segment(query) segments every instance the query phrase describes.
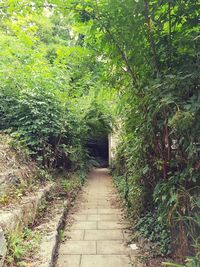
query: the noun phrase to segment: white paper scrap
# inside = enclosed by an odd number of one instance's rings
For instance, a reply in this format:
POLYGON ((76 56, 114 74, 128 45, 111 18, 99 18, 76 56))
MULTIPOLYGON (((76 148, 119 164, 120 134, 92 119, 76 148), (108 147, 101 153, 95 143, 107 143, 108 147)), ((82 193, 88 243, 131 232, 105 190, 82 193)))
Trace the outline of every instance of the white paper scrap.
POLYGON ((136 244, 131 244, 129 245, 132 250, 137 250, 138 248, 136 244))

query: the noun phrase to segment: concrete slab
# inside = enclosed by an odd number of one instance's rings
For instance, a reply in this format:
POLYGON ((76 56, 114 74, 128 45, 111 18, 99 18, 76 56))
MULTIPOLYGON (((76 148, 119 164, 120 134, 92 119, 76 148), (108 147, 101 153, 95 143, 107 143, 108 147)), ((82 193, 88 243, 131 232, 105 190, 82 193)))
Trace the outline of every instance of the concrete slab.
POLYGON ((119 267, 131 267, 130 261, 128 256, 124 255, 83 255, 81 261, 80 267, 119 267))
POLYGON ((71 228, 72 229, 82 230, 83 228, 83 230, 90 229, 97 229, 97 223, 93 221, 78 221, 74 223, 71 228))
POLYGON ((96 208, 90 208, 92 209, 87 208, 89 209, 84 209, 79 211, 79 214, 98 214, 98 209, 96 208))
POLYGON ((72 241, 70 240, 60 246, 60 252, 59 250, 60 255, 75 255, 86 254, 84 255, 92 254, 96 254, 96 241, 72 241))
POLYGON ((91 214, 89 215, 88 216, 88 221, 118 221, 120 220, 120 216, 117 214, 99 214, 97 215, 91 214))
POLYGON ((81 255, 61 255, 63 256, 59 257, 57 264, 57 267, 79 267, 80 265, 81 255))
POLYGON ((110 240, 108 241, 97 241, 97 254, 105 254, 112 255, 110 254, 121 255, 119 254, 125 255, 129 253, 127 246, 126 248, 122 241, 114 241, 110 240))
POLYGON ((87 219, 88 215, 86 214, 76 214, 72 216, 73 219, 77 221, 87 221, 88 217, 87 219))
POLYGON ((121 214, 121 211, 118 209, 109 208, 105 208, 103 209, 98 209, 98 214, 121 214))
POLYGON ((77 203, 75 204, 76 208, 72 217, 73 218, 71 227, 68 228, 69 232, 66 234, 72 237, 70 240, 66 240, 64 244, 61 244, 59 255, 58 266, 56 267, 131 267, 130 260, 131 252, 129 248, 123 244, 126 236, 126 230, 128 225, 125 219, 123 221, 122 210, 117 205, 118 202, 116 192, 112 184, 111 177, 106 174, 106 171, 96 170, 91 173, 92 175, 87 182, 77 203), (112 203, 116 203, 115 207, 112 203), (79 259, 81 263, 77 263, 79 259))
POLYGON ((84 240, 123 240, 123 234, 121 230, 85 230, 85 233, 84 240))
POLYGON ((106 229, 104 230, 109 229, 122 229, 126 228, 125 225, 126 224, 123 224, 117 221, 98 221, 97 224, 97 229, 106 229))
POLYGON ((79 240, 79 241, 83 240, 84 236, 84 230, 72 230, 66 234, 68 240, 69 239, 76 241, 79 240))

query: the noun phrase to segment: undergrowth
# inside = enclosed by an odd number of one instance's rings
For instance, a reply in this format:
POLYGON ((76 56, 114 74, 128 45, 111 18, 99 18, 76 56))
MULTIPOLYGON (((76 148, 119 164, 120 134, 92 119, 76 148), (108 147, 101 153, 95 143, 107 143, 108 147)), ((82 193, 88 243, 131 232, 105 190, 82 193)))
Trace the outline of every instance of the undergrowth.
POLYGON ((27 228, 25 228, 22 233, 17 230, 12 232, 6 235, 7 245, 6 266, 26 267, 27 262, 26 260, 33 257, 33 256, 39 247, 39 245, 41 240, 41 236, 40 232, 36 232, 31 230, 27 228))

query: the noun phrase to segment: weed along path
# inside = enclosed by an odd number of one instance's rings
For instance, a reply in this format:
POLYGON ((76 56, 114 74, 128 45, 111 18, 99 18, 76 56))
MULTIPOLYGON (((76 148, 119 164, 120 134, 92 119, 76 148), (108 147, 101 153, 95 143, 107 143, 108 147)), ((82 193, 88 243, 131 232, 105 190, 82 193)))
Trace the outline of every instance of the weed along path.
POLYGON ((126 231, 128 224, 123 218, 123 214, 117 203, 117 193, 113 185, 107 169, 95 169, 90 174, 87 182, 83 188, 82 192, 76 201, 74 207, 69 215, 64 235, 65 237, 60 246, 56 267, 130 267, 130 251, 126 244, 126 231))

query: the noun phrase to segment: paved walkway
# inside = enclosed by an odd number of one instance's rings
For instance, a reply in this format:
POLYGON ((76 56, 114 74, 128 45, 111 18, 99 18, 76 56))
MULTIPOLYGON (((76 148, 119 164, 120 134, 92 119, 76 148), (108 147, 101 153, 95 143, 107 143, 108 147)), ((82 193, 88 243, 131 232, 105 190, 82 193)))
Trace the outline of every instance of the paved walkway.
POLYGON ((121 211, 117 204, 117 194, 112 182, 112 180, 108 173, 107 169, 97 169, 92 171, 86 184, 83 188, 82 192, 78 198, 72 211, 66 229, 66 240, 61 244, 57 263, 57 267, 130 267, 129 249, 125 244, 127 223, 123 220, 121 211))

